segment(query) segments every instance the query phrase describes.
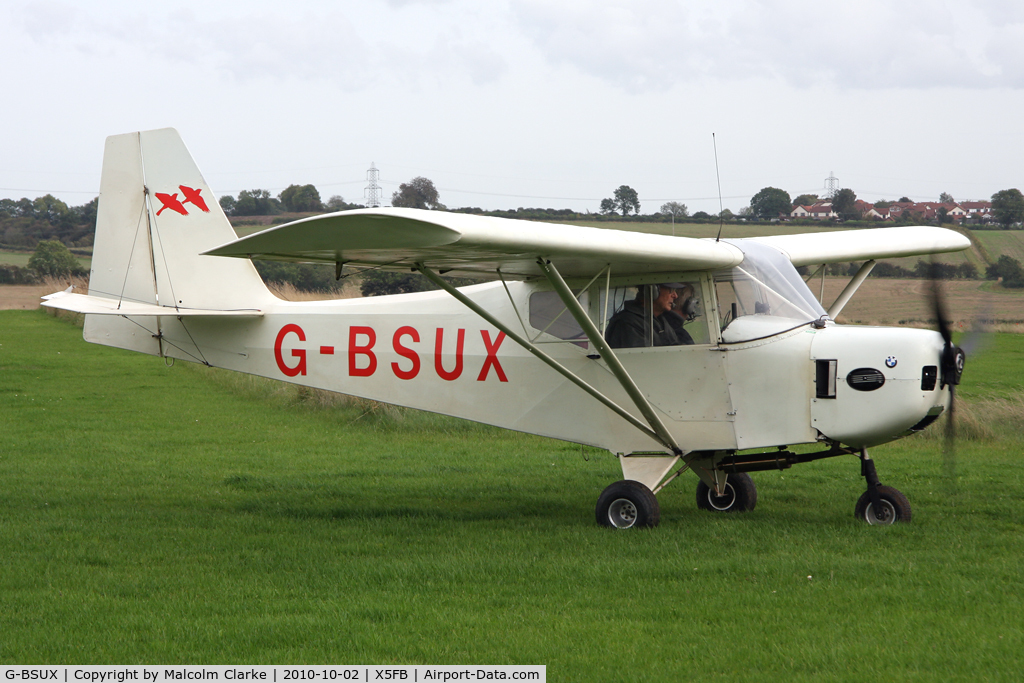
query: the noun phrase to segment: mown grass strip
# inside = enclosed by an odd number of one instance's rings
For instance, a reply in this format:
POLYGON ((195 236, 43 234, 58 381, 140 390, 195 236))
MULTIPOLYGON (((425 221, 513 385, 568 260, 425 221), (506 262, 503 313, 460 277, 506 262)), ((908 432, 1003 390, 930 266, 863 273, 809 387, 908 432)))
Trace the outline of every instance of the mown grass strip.
MULTIPOLYGON (((358 403, 322 406, 311 397, 233 375, 84 344, 79 329, 40 313, 2 312, 0 330, 0 663, 541 663, 553 680, 820 680, 1015 680, 1021 646, 1024 466, 1019 457, 1021 440, 998 427, 990 439, 960 444, 955 488, 947 480, 938 441, 914 437, 873 451, 883 481, 904 490, 914 507, 914 523, 882 530, 854 521, 852 508, 863 487, 856 459, 828 460, 782 472, 757 474, 759 508, 744 516, 718 517, 695 510, 692 478, 673 484, 661 494, 662 525, 651 531, 615 532, 592 523, 597 493, 619 475, 614 459, 570 445, 410 411, 382 410, 358 403)), ((1018 336, 993 346, 994 361, 965 384, 998 382, 1022 344, 1018 336)))

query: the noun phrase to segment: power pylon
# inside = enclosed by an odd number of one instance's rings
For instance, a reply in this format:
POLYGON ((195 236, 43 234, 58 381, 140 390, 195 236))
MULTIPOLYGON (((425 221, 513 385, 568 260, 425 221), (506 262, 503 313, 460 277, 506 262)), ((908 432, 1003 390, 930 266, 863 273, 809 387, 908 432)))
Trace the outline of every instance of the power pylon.
POLYGON ((366 200, 366 206, 369 208, 377 208, 381 206, 381 189, 378 183, 379 175, 379 171, 371 161, 371 166, 367 173, 367 178, 369 184, 364 191, 364 196, 366 200))
POLYGON ((835 177, 833 172, 830 172, 830 176, 825 179, 825 197, 833 200, 838 191, 838 178, 835 177))

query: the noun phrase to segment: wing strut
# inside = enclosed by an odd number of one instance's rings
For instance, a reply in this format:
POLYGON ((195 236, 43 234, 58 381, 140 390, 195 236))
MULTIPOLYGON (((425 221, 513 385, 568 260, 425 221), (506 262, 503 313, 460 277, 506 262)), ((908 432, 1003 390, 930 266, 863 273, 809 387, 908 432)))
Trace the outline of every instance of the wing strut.
POLYGON ((667 441, 655 431, 627 411, 528 340, 518 334, 507 325, 500 321, 453 286, 439 277, 436 273, 422 263, 416 263, 415 267, 433 283, 451 295, 489 323, 504 333, 515 342, 575 384, 649 437, 674 451, 678 452, 671 439, 667 441))
POLYGON ((845 306, 868 276, 877 262, 874 260, 867 260, 861 267, 829 309, 828 314, 830 319, 835 320, 845 306))
POLYGON ((650 403, 637 386, 627 371, 565 282, 556 268, 549 260, 540 258, 538 264, 568 309, 587 335, 590 342, 605 361, 609 369, 633 401, 650 426, 658 435, 660 441, 671 449, 674 454, 678 456, 684 453, 670 433, 650 403))

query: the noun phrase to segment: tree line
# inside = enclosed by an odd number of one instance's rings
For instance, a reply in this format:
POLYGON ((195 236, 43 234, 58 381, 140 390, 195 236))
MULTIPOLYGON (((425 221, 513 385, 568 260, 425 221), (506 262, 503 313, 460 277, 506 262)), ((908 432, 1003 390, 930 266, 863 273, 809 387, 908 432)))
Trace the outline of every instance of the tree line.
MULTIPOLYGON (((819 196, 805 193, 792 199, 787 191, 772 187, 762 188, 737 215, 728 209, 716 214, 699 211, 691 215, 686 205, 678 201, 665 202, 656 213, 642 215, 639 193, 629 185, 619 185, 609 198, 601 200, 599 214, 563 209, 522 207, 505 210, 484 210, 477 207, 462 207, 451 211, 530 220, 566 221, 579 220, 627 220, 633 222, 711 222, 723 220, 775 220, 788 215, 797 206, 818 203, 819 196)), ((94 237, 98 198, 73 208, 50 194, 34 199, 0 199, 0 247, 28 250, 49 241, 71 248, 90 248, 94 237)), ((337 194, 324 201, 314 184, 291 184, 275 197, 266 189, 243 190, 237 196, 223 195, 218 202, 228 216, 235 218, 293 213, 316 213, 365 208, 362 204, 349 203, 337 194)), ((335 287, 332 267, 261 262, 256 266, 266 281, 288 282, 302 289, 323 290, 335 287)), ((0 282, 28 282, 42 275, 74 274, 70 261, 48 243, 33 267, 0 266, 0 282)), ((432 180, 420 176, 400 185, 391 197, 391 206, 447 211, 432 180)), ((432 287, 422 276, 369 271, 362 275, 364 295, 426 290, 432 287)), ((1019 228, 1024 222, 1024 194, 1014 188, 995 193, 992 197, 992 213, 1003 228, 1019 228)), ((855 221, 862 218, 854 190, 843 187, 830 200, 841 221, 855 221)), ((877 266, 874 274, 883 277, 924 277, 922 261, 913 269, 884 263, 877 266)), ((1005 262, 995 277, 988 271, 986 277, 1002 280, 1009 287, 1020 280, 1010 262, 1005 262)), ((962 264, 957 272, 940 272, 929 276, 977 279, 980 275, 972 264, 962 264)), ((896 223, 923 223, 922 217, 904 212, 896 223)), ((872 205, 878 209, 894 203, 882 199, 872 205)), ((939 202, 953 202, 953 197, 943 192, 939 202)), ((936 220, 940 225, 946 217, 941 208, 936 220)), ((902 196, 898 202, 912 201, 902 196)))
MULTIPOLYGON (((751 216, 761 220, 773 220, 790 216, 791 212, 799 206, 809 206, 823 200, 817 195, 803 194, 791 200, 788 191, 773 187, 764 187, 752 197, 748 206, 741 210, 740 216, 751 216)), ((991 198, 992 214, 997 224, 1004 229, 1021 229, 1024 224, 1024 195, 1016 187, 995 192, 991 198)), ((841 188, 830 200, 832 210, 837 214, 840 221, 855 221, 863 219, 863 213, 858 207, 858 197, 852 188, 841 188)), ((923 216, 909 212, 902 212, 897 222, 920 224, 927 222, 923 216)), ((898 203, 913 203, 909 197, 904 196, 895 201, 879 200, 870 205, 877 209, 886 209, 898 203)), ((949 214, 945 207, 939 207, 934 222, 940 225, 948 222, 949 214)), ((955 198, 948 193, 944 192, 939 195, 938 204, 956 204, 955 198)))

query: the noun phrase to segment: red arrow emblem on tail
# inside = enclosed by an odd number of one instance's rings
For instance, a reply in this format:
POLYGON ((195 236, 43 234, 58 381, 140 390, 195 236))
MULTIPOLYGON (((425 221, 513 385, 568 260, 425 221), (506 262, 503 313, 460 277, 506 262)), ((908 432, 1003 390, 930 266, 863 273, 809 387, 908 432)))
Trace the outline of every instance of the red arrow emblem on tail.
POLYGON ((180 184, 179 188, 186 198, 181 203, 191 203, 203 211, 208 213, 210 210, 201 194, 202 189, 194 189, 180 184))
POLYGON ((169 194, 156 192, 155 194, 156 198, 160 200, 163 205, 156 213, 158 217, 164 209, 169 209, 182 215, 188 215, 187 211, 180 200, 177 199, 177 193, 169 194))

